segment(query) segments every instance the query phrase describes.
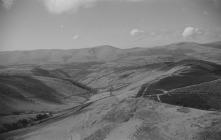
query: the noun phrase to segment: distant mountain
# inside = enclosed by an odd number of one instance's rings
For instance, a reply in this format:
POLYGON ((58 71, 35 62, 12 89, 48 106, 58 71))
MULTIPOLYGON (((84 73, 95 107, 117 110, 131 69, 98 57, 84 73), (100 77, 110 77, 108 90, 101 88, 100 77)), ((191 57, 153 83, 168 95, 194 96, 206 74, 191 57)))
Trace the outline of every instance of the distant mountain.
POLYGON ((221 41, 217 41, 219 42, 216 42, 204 44, 202 44, 209 47, 213 47, 216 48, 221 49, 221 41))
POLYGON ((168 45, 150 48, 143 48, 121 49, 110 46, 104 45, 106 46, 100 46, 92 48, 75 49, 69 50, 44 50, 22 51, 10 51, 0 52, 0 65, 19 64, 64 64, 78 62, 104 62, 120 60, 132 60, 137 61, 141 57, 147 59, 153 59, 154 61, 158 59, 171 60, 180 60, 184 58, 194 58, 216 62, 220 62, 221 56, 220 43, 216 42, 207 44, 201 44, 190 42, 184 42, 180 43, 168 45))
POLYGON ((108 61, 113 60, 118 57, 117 56, 121 49, 115 48, 111 46, 97 46, 99 47, 89 48, 78 49, 66 50, 43 50, 23 51, 12 51, 0 52, 0 65, 15 64, 39 64, 58 63, 64 63, 81 62, 102 61, 108 61))

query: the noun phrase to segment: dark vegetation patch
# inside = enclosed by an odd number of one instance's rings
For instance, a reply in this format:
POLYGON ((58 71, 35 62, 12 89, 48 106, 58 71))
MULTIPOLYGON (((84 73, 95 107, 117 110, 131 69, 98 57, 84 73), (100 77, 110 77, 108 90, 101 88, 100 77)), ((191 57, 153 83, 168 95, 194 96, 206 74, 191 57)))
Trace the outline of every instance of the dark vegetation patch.
POLYGON ((169 64, 170 66, 168 67, 173 68, 177 66, 189 66, 189 68, 180 70, 174 73, 173 75, 162 78, 163 79, 156 80, 150 83, 144 84, 139 91, 137 96, 140 96, 148 94, 149 95, 155 94, 159 94, 163 93, 163 90, 169 91, 175 89, 198 84, 215 80, 220 78, 221 76, 221 66, 210 62, 198 60, 185 60, 178 62, 169 64))
POLYGON ((22 119, 18 120, 17 122, 11 123, 4 123, 0 129, 0 133, 2 133, 18 129, 23 128, 37 124, 39 120, 40 121, 46 119, 52 116, 52 114, 50 113, 40 113, 42 114, 38 114, 34 117, 36 118, 22 119))
POLYGON ((221 96, 219 95, 210 94, 204 93, 205 94, 200 94, 194 93, 196 94, 181 93, 177 93, 179 94, 165 95, 160 96, 160 98, 162 102, 174 105, 179 105, 179 106, 195 108, 205 110, 220 110, 221 108, 221 96))
MULTIPOLYGON (((168 103, 168 104, 177 105, 185 107, 190 107, 205 110, 221 110, 221 80, 216 80, 210 82, 204 83, 197 85, 190 86, 173 90, 168 92, 168 94, 160 95, 161 102, 168 103)), ((155 96, 151 96, 153 97, 148 97, 156 101, 158 101, 157 97, 155 96)))
POLYGON ((221 79, 217 79, 219 80, 210 81, 212 82, 207 82, 196 85, 194 85, 186 87, 180 88, 170 91, 172 93, 179 93, 183 92, 188 93, 205 93, 214 94, 218 95, 221 94, 221 79))
POLYGON ((177 109, 178 112, 187 113, 191 112, 190 111, 190 109, 186 107, 181 107, 177 109))
POLYGON ((185 73, 181 73, 178 75, 174 75, 166 77, 148 85, 148 91, 146 91, 150 94, 157 94, 157 89, 170 90, 183 87, 192 85, 199 84, 203 82, 213 81, 214 80, 218 79, 218 76, 206 72, 201 70, 192 70, 194 71, 189 71, 185 73))
POLYGON ((200 109, 211 110, 221 110, 221 79, 213 81, 204 83, 197 85, 190 86, 178 89, 173 90, 169 92, 169 95, 164 95, 160 96, 162 102, 165 102, 170 104, 179 105, 183 106, 196 108, 200 109))
POLYGON ((127 73, 119 76, 119 79, 123 79, 128 77, 135 72, 130 72, 132 73, 127 73))

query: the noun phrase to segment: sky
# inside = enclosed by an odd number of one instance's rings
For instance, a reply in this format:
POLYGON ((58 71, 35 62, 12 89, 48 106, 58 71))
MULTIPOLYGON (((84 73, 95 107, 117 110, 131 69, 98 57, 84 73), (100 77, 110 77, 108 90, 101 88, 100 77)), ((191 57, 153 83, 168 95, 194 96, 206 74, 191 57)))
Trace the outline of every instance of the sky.
POLYGON ((121 48, 144 47, 151 47, 173 43, 187 41, 191 41, 203 43, 207 42, 220 41, 221 39, 221 0, 0 0, 0 51, 15 50, 53 49, 74 49, 91 47, 103 45, 110 45, 121 48))

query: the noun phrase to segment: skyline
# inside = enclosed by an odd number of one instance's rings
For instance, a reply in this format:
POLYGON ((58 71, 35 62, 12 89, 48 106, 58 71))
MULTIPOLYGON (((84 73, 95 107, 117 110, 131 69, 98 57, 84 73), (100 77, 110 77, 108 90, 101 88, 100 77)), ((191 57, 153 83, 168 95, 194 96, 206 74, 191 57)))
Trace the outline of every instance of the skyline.
POLYGON ((221 40, 221 21, 220 17, 221 3, 219 0, 185 0, 181 1, 169 0, 54 0, 2 0, 0 8, 0 51, 15 50, 53 49, 72 49, 85 48, 102 45, 109 45, 120 48, 145 47, 149 47, 163 45, 178 42, 188 41, 201 43, 217 41, 221 40))

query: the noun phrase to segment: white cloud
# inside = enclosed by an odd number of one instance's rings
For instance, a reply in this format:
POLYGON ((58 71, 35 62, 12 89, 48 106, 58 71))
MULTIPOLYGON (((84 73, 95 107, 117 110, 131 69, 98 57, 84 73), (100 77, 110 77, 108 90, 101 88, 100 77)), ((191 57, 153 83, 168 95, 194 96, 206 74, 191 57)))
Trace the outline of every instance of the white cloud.
POLYGON ((188 26, 190 27, 186 27, 183 32, 182 35, 184 39, 194 39, 198 36, 202 34, 202 31, 199 29, 194 27, 188 26))
MULTIPOLYGON (((143 1, 148 2, 165 1, 163 0, 37 0, 42 2, 50 12, 59 14, 65 12, 72 10, 73 10, 77 11, 78 9, 83 7, 86 8, 96 5, 97 2, 132 2, 141 2, 143 1)), ((8 9, 9 9, 16 0, 0 0, 1 1, 2 1, 4 7, 8 9)), ((216 7, 220 8, 221 6, 221 0, 210 0, 214 5, 216 7)), ((177 1, 175 0, 170 0, 173 1, 177 1)))
MULTIPOLYGON (((118 2, 136 2, 145 1, 143 0, 38 0, 41 1, 45 5, 49 12, 53 13, 58 14, 72 10, 77 11, 78 9, 83 7, 86 8, 93 6, 97 3, 96 2, 109 2, 113 1, 118 2)), ((3 6, 8 9, 9 7, 10 9, 11 5, 17 0, 0 0, 3 2, 3 6)))
POLYGON ((72 36, 72 39, 75 40, 79 39, 79 35, 76 35, 72 36))
POLYGON ((84 5, 89 3, 95 0, 42 0, 44 3, 46 7, 50 12, 55 13, 60 13, 71 10, 72 9, 77 10, 80 6, 84 6, 84 5))
POLYGON ((133 36, 139 35, 143 33, 144 33, 144 31, 136 28, 134 30, 133 28, 130 32, 130 35, 133 36))
POLYGON ((66 12, 70 10, 75 10, 76 12, 79 8, 83 7, 86 8, 94 6, 97 3, 95 2, 108 1, 114 1, 118 2, 120 1, 135 2, 139 2, 144 0, 42 0, 45 4, 48 10, 53 13, 59 13, 57 14, 61 13, 66 12))

